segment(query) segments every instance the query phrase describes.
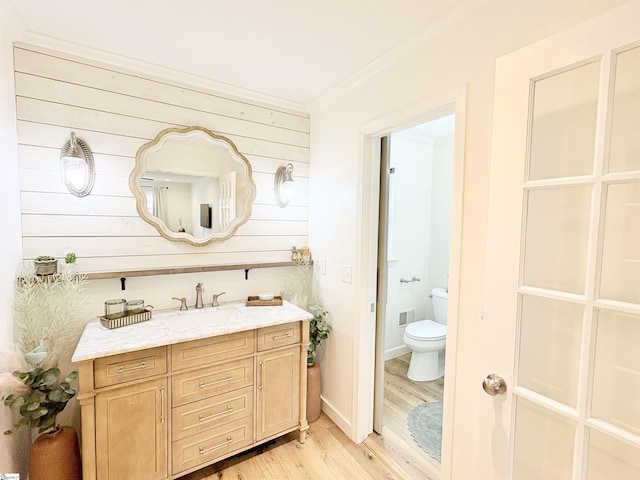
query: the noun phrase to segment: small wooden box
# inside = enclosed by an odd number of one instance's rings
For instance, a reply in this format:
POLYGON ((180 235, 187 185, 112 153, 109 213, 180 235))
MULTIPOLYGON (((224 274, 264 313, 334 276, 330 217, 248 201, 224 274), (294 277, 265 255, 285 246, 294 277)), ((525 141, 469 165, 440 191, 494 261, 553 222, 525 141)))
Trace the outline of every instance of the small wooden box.
POLYGON ((283 300, 281 296, 276 296, 271 300, 260 300, 258 296, 248 296, 246 303, 247 306, 283 306, 283 300))

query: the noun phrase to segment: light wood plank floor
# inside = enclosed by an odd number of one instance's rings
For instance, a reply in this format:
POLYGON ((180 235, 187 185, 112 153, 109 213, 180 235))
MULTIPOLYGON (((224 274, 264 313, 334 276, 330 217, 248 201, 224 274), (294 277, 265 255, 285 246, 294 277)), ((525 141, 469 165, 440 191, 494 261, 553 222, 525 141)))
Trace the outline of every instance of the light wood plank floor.
POLYGON ((410 355, 385 362, 384 430, 382 435, 372 434, 360 445, 354 443, 323 413, 319 420, 311 424, 305 444, 299 444, 297 432, 283 436, 271 443, 244 453, 185 476, 181 480, 391 480, 439 480, 439 464, 416 445, 408 431, 406 419, 410 410, 423 401, 442 400, 443 379, 432 382, 411 382, 406 377, 410 355))
POLYGON ((392 468, 396 474, 407 480, 440 480, 440 462, 434 459, 426 453, 416 444, 408 430, 407 419, 409 412, 417 405, 426 401, 441 401, 443 394, 444 378, 429 382, 413 382, 406 377, 411 354, 407 354, 385 362, 385 383, 383 413, 383 430, 382 435, 372 434, 365 440, 364 445, 371 449, 382 462, 392 468))

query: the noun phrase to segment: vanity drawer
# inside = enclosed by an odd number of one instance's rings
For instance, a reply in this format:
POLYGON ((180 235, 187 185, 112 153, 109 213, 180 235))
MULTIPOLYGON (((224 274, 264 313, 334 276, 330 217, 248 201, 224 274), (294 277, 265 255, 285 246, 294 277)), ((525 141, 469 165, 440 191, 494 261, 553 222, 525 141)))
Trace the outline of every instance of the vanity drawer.
POLYGON ((258 337, 257 344, 258 351, 263 351, 294 344, 300 343, 301 335, 301 326, 300 322, 293 322, 291 323, 271 326, 258 329, 257 333, 258 337))
POLYGON ((251 386, 177 407, 172 410, 172 437, 174 441, 241 419, 253 414, 253 390, 251 386))
POLYGON ((174 475, 202 464, 208 464, 252 444, 253 438, 252 417, 248 417, 219 427, 214 430, 208 431, 173 442, 172 447, 173 471, 174 475))
POLYGON ((172 378, 172 405, 177 406, 252 385, 254 373, 254 361, 253 357, 225 363, 202 369, 182 373, 174 374, 172 378))
POLYGON ((157 375, 167 373, 167 358, 166 347, 157 347, 154 348, 106 357, 99 358, 94 361, 94 377, 95 387, 99 388, 145 378, 157 375))
POLYGON ((209 365, 217 362, 252 354, 255 350, 255 330, 234 333, 186 342, 171 346, 171 363, 173 371, 181 370, 189 368, 209 365))

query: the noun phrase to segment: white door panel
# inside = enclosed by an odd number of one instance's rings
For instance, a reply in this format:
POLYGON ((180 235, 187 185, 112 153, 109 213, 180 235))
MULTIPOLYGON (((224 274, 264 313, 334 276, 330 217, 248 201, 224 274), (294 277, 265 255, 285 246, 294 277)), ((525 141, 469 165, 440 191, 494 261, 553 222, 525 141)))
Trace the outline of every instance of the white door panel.
POLYGON ((501 375, 508 385, 506 394, 483 402, 482 429, 490 434, 480 448, 479 457, 487 459, 480 476, 484 480, 640 479, 640 334, 640 28, 640 2, 631 2, 598 18, 497 60, 494 113, 484 323, 487 339, 486 372, 501 375))

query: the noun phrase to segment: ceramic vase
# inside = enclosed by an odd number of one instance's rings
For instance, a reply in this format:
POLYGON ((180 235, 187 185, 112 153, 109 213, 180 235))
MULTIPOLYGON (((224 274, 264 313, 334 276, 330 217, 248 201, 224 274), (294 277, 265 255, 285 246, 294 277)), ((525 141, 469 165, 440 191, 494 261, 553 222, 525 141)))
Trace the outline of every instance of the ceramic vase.
POLYGON ((321 374, 319 365, 313 363, 308 365, 307 366, 307 405, 306 418, 309 423, 316 421, 320 417, 321 411, 321 401, 320 397, 321 389, 321 374))
POLYGON ((52 432, 42 434, 32 443, 29 465, 29 480, 82 480, 81 460, 78 440, 76 432, 72 427, 62 426, 52 432))

